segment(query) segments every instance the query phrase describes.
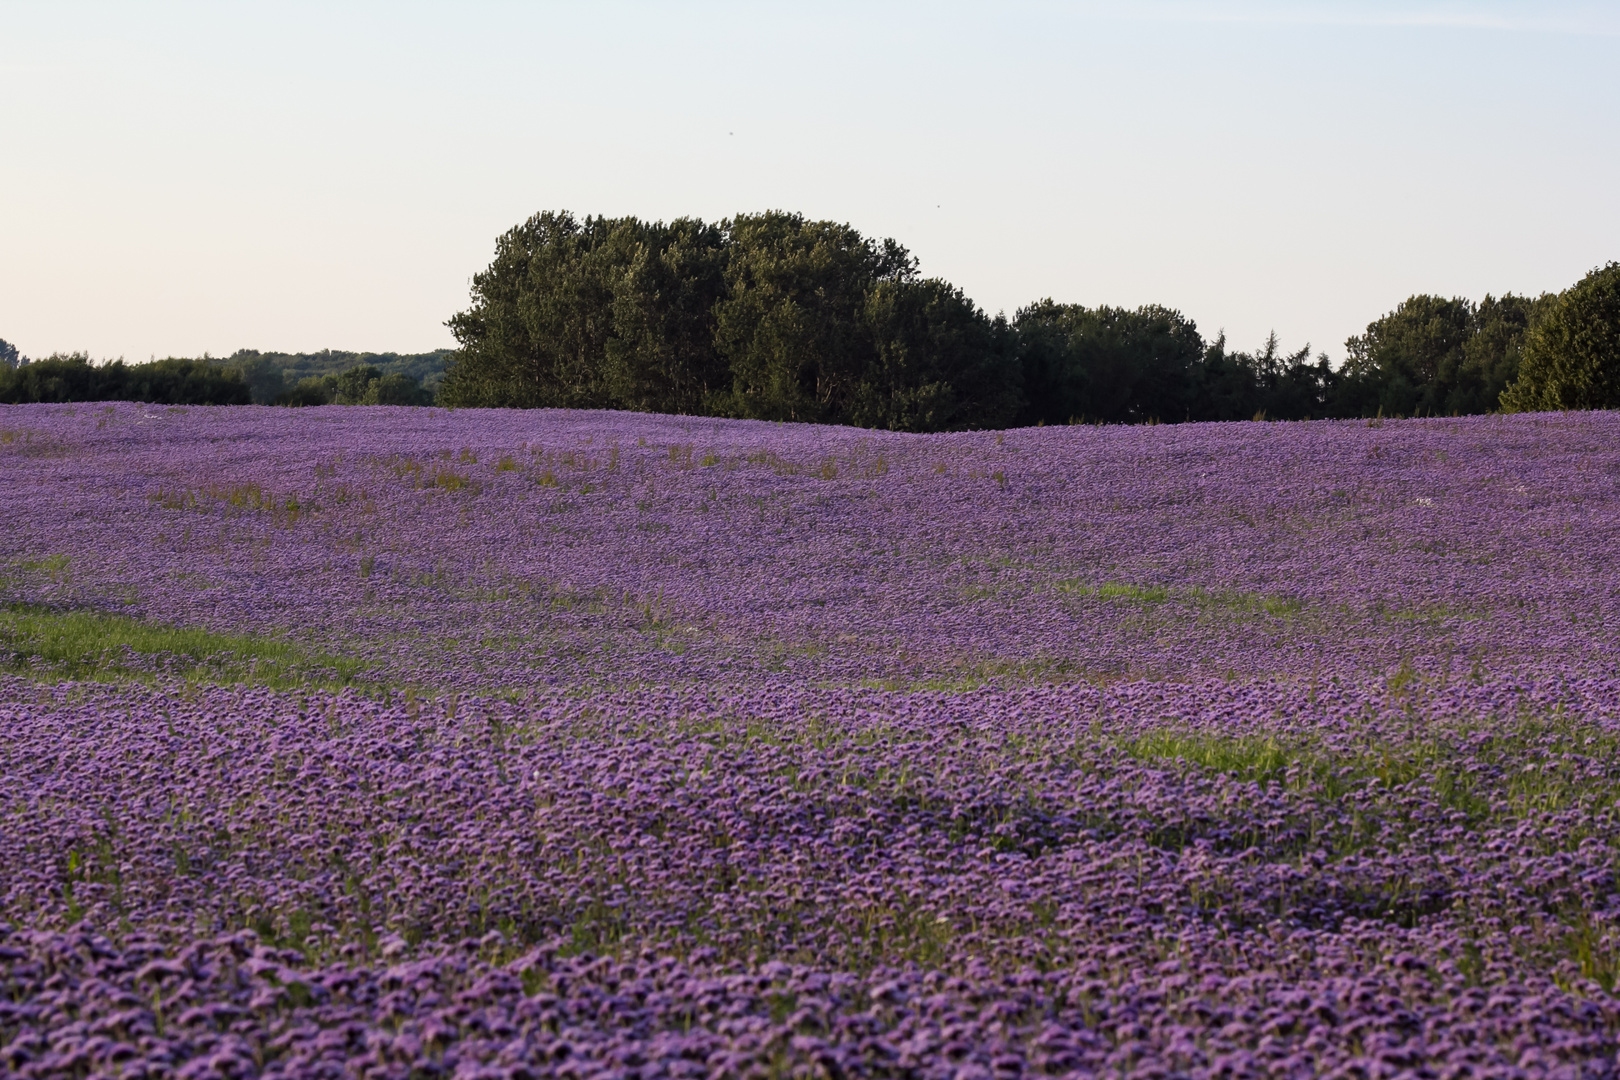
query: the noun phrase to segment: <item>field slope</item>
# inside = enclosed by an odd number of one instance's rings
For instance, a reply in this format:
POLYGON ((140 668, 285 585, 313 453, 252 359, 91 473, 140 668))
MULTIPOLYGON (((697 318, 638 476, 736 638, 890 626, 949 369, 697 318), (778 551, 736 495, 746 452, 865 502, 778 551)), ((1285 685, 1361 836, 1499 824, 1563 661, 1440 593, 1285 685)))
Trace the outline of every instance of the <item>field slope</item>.
POLYGON ((929 436, 622 413, 112 406, 0 409, 0 1076, 1614 1076, 1620 1040, 1620 415, 1601 413, 1414 421, 1052 428, 929 436))

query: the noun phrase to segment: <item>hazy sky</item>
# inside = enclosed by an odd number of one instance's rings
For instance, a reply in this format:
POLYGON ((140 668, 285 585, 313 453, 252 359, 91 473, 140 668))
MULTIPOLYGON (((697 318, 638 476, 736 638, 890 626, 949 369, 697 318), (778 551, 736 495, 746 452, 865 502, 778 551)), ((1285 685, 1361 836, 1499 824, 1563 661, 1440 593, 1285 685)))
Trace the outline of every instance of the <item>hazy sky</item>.
POLYGON ((896 239, 993 313, 1046 297, 1089 305, 1165 303, 1249 348, 1275 327, 1287 348, 1309 343, 1341 359, 1344 339, 1415 291, 1468 296, 1561 289, 1620 253, 1620 2, 879 3, 207 3, 0 3, 0 335, 33 356, 82 348, 97 357, 227 354, 237 349, 420 351, 453 343, 442 322, 466 303, 470 276, 489 262, 495 236, 540 209, 664 218, 786 208, 896 239))

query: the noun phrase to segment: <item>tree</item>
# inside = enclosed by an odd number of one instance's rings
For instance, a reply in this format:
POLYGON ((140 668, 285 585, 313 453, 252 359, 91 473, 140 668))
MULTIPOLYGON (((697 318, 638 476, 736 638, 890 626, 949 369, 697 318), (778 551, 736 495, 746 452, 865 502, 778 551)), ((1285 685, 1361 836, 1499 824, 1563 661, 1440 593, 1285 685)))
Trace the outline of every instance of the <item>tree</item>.
POLYGON ((1367 327, 1366 333, 1348 339, 1344 384, 1340 391, 1339 411, 1344 415, 1457 415, 1490 412, 1518 371, 1521 343, 1530 324, 1547 301, 1506 294, 1499 299, 1488 295, 1479 305, 1462 298, 1415 295, 1367 327))
POLYGON ((1340 379, 1323 353, 1312 363, 1309 344, 1292 353, 1284 354, 1274 331, 1257 353, 1227 352, 1224 330, 1209 346, 1195 372, 1189 420, 1232 421, 1256 419, 1297 420, 1332 416, 1340 379))
POLYGON ((254 350, 240 350, 231 356, 228 363, 238 371, 248 386, 254 404, 272 404, 287 390, 283 369, 275 365, 272 359, 254 350))
POLYGON ((251 403, 250 389, 237 371, 207 359, 168 358, 149 363, 124 366, 120 361, 106 367, 123 369, 122 395, 126 400, 193 405, 245 405, 251 403))
POLYGON ((1026 403, 1022 419, 1027 423, 1179 421, 1191 415, 1195 367, 1204 359, 1204 344, 1193 322, 1172 309, 1151 305, 1135 309, 1062 305, 1047 299, 1020 310, 1014 318, 1026 403))
POLYGON ((614 285, 634 254, 640 222, 588 216, 582 223, 569 214, 548 212, 536 215, 501 237, 491 266, 473 278, 473 306, 447 321, 460 346, 441 387, 441 401, 452 406, 603 407, 612 403, 606 372, 607 342, 613 334, 614 285))
POLYGON ((1499 408, 1502 395, 1518 376, 1528 331, 1550 308, 1557 298, 1549 293, 1533 298, 1509 293, 1498 299, 1488 294, 1475 310, 1474 331, 1464 348, 1464 357, 1459 384, 1452 401, 1452 411, 1461 414, 1486 413, 1499 408))
POLYGON ((915 432, 1004 427, 1013 420, 1021 404, 1019 369, 1010 347, 1010 329, 1004 318, 992 321, 956 288, 938 278, 921 281, 879 281, 868 294, 864 317, 875 351, 852 392, 846 421, 858 426, 915 432))
POLYGON ((333 391, 330 381, 335 381, 333 376, 311 376, 300 380, 291 389, 284 392, 275 399, 275 404, 293 407, 323 406, 331 403, 333 391))
POLYGON ((304 378, 276 399, 276 404, 292 406, 347 405, 393 405, 420 406, 433 404, 433 394, 422 387, 417 379, 402 372, 384 373, 374 365, 361 364, 353 366, 339 373, 304 378))
POLYGON ((1526 332, 1517 380, 1501 395, 1501 406, 1508 411, 1620 408, 1620 263, 1612 262, 1591 272, 1548 305, 1545 315, 1526 332))
POLYGON ((670 224, 641 225, 628 264, 613 285, 612 332, 605 344, 605 383, 614 406, 635 410, 692 414, 710 413, 721 407, 731 388, 730 370, 715 347, 716 307, 725 296, 727 251, 722 227, 685 217, 670 224))
POLYGON ((30 362, 27 357, 21 355, 17 347, 0 338, 0 367, 13 369, 26 365, 30 362))
POLYGON ((733 388, 723 411, 742 417, 819 422, 845 422, 863 375, 876 356, 866 319, 867 294, 880 282, 906 282, 915 279, 915 260, 894 241, 872 242, 848 225, 807 220, 801 215, 774 211, 740 216, 725 224, 730 251, 726 264, 726 296, 716 307, 716 347, 729 368, 733 388))
POLYGON ((384 374, 369 386, 364 404, 400 406, 425 406, 433 404, 433 393, 423 388, 417 380, 402 372, 384 374))
POLYGON ((378 368, 370 365, 358 365, 336 375, 332 385, 332 403, 343 405, 358 405, 375 403, 375 395, 373 387, 381 378, 382 374, 378 368))
POLYGON ((1413 295, 1392 312, 1369 324, 1364 334, 1346 339, 1346 384, 1340 401, 1354 414, 1371 415, 1378 413, 1397 416, 1428 415, 1451 411, 1444 406, 1464 357, 1464 347, 1472 332, 1474 310, 1470 301, 1460 298, 1447 299, 1430 295, 1413 295))
POLYGON ((185 405, 248 404, 251 400, 248 388, 238 371, 204 360, 170 358, 145 364, 127 365, 121 360, 99 365, 91 364, 86 353, 60 354, 13 369, 0 369, 0 403, 27 403, 105 401, 133 401, 185 405))

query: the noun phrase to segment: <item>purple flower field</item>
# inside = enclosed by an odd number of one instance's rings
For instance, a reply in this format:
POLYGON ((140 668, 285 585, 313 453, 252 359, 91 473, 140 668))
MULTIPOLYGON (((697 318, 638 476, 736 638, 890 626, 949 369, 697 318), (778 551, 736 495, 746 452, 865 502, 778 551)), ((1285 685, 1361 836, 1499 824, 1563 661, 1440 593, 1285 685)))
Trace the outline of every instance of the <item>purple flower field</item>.
POLYGON ((403 409, 195 409, 120 405, 0 407, 0 1077, 1620 1076, 1620 415, 1600 413, 1413 421, 1047 429, 931 436, 631 414, 403 409))

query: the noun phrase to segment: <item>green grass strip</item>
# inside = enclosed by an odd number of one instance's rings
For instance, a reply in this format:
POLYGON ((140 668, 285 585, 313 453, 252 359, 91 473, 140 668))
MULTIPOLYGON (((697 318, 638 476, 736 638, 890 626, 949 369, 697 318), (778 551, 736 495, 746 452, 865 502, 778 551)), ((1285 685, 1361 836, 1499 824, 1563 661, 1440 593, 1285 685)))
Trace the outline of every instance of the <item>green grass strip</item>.
POLYGON ((364 667, 360 662, 309 650, 287 640, 263 636, 222 634, 195 627, 179 627, 90 610, 55 610, 35 605, 14 604, 0 609, 0 668, 36 679, 152 682, 167 679, 227 684, 244 683, 282 689, 303 686, 334 688, 359 684, 364 667))

